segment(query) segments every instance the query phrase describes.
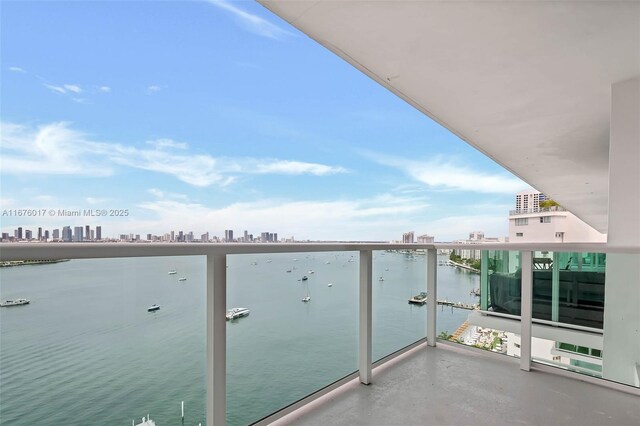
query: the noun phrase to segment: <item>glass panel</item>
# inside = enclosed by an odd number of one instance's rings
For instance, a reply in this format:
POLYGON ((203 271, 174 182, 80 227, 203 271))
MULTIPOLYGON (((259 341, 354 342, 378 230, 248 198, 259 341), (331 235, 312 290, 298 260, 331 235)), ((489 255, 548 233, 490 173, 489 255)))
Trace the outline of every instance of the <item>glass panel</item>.
POLYGON ((373 255, 373 270, 372 355, 373 361, 378 360, 426 336, 426 306, 423 302, 423 297, 426 292, 426 251, 420 250, 391 250, 387 251, 375 251, 373 255), (413 296, 418 296, 413 303, 408 303, 413 296))
POLYGON ((519 316, 521 311, 521 268, 520 253, 517 251, 489 250, 487 256, 487 263, 486 274, 482 279, 486 282, 487 290, 486 294, 481 295, 482 298, 487 297, 482 303, 487 306, 487 310, 495 312, 519 316))
POLYGON ((241 425, 254 422, 316 391, 357 370, 358 340, 358 298, 359 252, 354 252, 239 255, 228 256, 228 281, 227 302, 228 308, 248 308, 251 314, 227 321, 227 421, 229 425, 241 425))
POLYGON ((603 329, 604 309, 606 253, 535 252, 533 259, 533 318, 582 326, 599 329, 603 329))
POLYGON ((157 257, 147 258, 79 260, 0 268, 1 300, 29 299, 30 304, 0 307, 0 410, 3 424, 35 424, 68 425, 84 424, 89 419, 98 424, 129 425, 135 418, 137 424, 148 412, 158 424, 180 424, 180 403, 185 401, 185 421, 189 424, 205 423, 206 349, 206 309, 205 262, 203 257, 157 257), (148 313, 148 307, 157 303, 161 309, 148 313))

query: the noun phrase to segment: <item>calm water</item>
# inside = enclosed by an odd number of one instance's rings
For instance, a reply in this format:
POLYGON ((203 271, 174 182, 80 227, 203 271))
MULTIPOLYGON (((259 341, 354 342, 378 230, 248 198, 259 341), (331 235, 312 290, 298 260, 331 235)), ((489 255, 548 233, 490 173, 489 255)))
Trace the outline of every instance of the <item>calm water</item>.
MULTIPOLYGON (((201 257, 78 260, 47 265, 0 269, 0 299, 30 298, 31 305, 0 309, 0 423, 8 425, 81 425, 88 424, 127 425, 149 413, 159 426, 180 424, 180 401, 185 401, 185 425, 205 423, 205 320, 205 259, 201 257), (162 310, 150 314, 145 309, 156 302, 162 310), (178 275, 167 275, 169 269, 177 269, 178 275), (177 282, 183 275, 188 281, 177 282)), ((250 307, 251 315, 228 323, 228 423, 233 425, 248 424, 356 370, 357 352, 358 254, 328 253, 228 256, 228 307, 250 307), (308 294, 312 298, 308 304, 300 301, 308 294), (305 282, 299 280, 304 274, 310 278, 305 282)), ((425 283, 425 256, 378 252, 374 254, 373 359, 378 359, 425 336, 425 308, 409 305, 406 299, 422 290, 420 283, 425 283)), ((445 266, 438 266, 439 298, 467 302, 477 301, 469 292, 479 286, 479 276, 445 266)), ((453 331, 466 319, 467 311, 445 309, 438 312, 438 331, 453 331)))

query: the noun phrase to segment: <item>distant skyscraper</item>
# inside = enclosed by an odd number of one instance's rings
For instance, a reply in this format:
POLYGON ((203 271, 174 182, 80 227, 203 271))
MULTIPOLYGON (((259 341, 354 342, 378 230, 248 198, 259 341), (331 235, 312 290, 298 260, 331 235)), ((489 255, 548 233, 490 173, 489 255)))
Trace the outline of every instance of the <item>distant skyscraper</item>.
POLYGON ((42 228, 40 227, 38 227, 37 238, 38 240, 42 240, 43 239, 42 228))
POLYGON ((175 231, 171 231, 170 236, 170 241, 173 242, 175 241, 175 231))
POLYGON ((245 230, 244 233, 244 241, 247 242, 249 241, 249 235, 247 230, 245 230))
POLYGON ((403 243, 414 243, 414 231, 409 231, 411 232, 404 233, 403 236, 403 243))
POLYGON ((61 239, 60 238, 60 233, 59 229, 54 229, 52 232, 52 239, 57 240, 61 239))
POLYGON ((425 235, 427 234, 417 237, 417 242, 421 244, 432 244, 434 241, 434 237, 429 235, 425 235))
POLYGON ((49 230, 45 230, 44 232, 44 236, 43 236, 45 241, 48 241, 50 236, 50 234, 49 230))
POLYGON ((74 227, 73 241, 76 242, 82 242, 83 240, 83 227, 81 226, 78 226, 74 227))
POLYGON ((232 242, 233 240, 233 230, 225 230, 225 241, 228 242, 232 242))
POLYGON ((101 226, 96 226, 95 234, 95 238, 96 240, 100 240, 102 239, 101 232, 101 226))
POLYGON ((32 240, 32 231, 30 230, 26 230, 25 233, 25 239, 29 241, 32 240))
POLYGON ((278 242, 278 235, 279 234, 275 233, 273 235, 273 242, 278 242))
POLYGON ((62 240, 65 242, 71 242, 72 240, 72 232, 70 226, 64 226, 62 230, 62 240))
POLYGON ((182 242, 184 241, 183 238, 183 231, 179 231, 178 234, 177 240, 178 242, 182 242))
POLYGON ((9 239, 9 233, 2 233, 2 240, 4 241, 8 241, 9 239))
POLYGON ((90 226, 86 224, 84 234, 84 238, 88 240, 92 239, 91 237, 91 233, 90 226))
POLYGON ((22 227, 18 227, 17 232, 16 238, 20 240, 24 239, 23 238, 23 229, 22 227))

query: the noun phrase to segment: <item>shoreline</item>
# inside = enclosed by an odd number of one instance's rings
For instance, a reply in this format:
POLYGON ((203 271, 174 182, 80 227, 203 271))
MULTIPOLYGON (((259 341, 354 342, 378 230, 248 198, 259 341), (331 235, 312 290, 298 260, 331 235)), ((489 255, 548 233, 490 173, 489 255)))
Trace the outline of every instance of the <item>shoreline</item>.
POLYGON ((448 261, 450 265, 464 269, 468 270, 475 273, 480 273, 481 271, 477 269, 471 267, 467 265, 458 263, 453 261, 449 259, 448 261))
POLYGON ((43 260, 21 261, 8 261, 0 262, 0 267, 10 267, 23 266, 36 265, 51 264, 55 263, 66 262, 71 259, 59 259, 57 260, 43 260))

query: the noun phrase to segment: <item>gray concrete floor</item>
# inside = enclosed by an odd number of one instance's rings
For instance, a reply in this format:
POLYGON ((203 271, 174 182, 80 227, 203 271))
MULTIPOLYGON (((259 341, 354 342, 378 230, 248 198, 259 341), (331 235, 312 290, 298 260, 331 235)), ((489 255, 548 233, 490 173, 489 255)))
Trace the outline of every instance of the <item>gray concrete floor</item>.
POLYGON ((353 381, 279 420, 276 425, 483 425, 640 425, 640 397, 573 379, 539 371, 521 372, 517 360, 496 354, 487 354, 445 345, 434 348, 422 346, 374 370, 372 385, 365 386, 353 381))

